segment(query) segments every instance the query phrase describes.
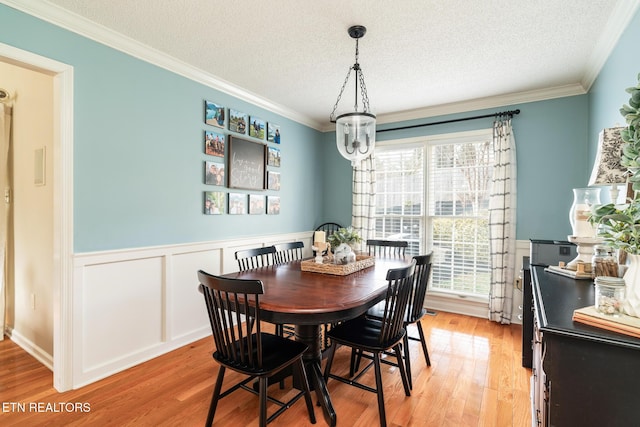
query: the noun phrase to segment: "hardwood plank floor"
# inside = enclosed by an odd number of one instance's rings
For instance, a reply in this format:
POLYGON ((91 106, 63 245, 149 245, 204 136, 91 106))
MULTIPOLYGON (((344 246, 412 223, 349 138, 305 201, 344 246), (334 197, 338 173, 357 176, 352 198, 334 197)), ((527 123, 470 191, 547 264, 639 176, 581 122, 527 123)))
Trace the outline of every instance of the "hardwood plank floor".
MULTIPOLYGON (((211 358, 212 338, 207 338, 77 390, 61 393, 52 388, 52 373, 7 338, 0 345, 0 426, 201 426, 205 421, 218 366, 211 358)), ((532 371, 521 367, 521 325, 500 325, 483 319, 442 312, 435 316, 426 316, 422 322, 429 348, 432 366, 427 367, 418 342, 410 342, 414 388, 411 397, 405 396, 397 368, 383 364, 383 378, 388 426, 456 426, 521 427, 531 425, 529 398, 529 378, 532 371)), ((379 426, 376 396, 370 393, 330 379, 328 385, 341 426, 379 426)), ((220 401, 214 426, 257 426, 258 401, 255 396, 241 390, 220 401)), ((270 425, 276 426, 311 426, 302 399, 270 425)), ((337 350, 333 371, 339 373, 348 372, 349 350, 342 348, 337 350)), ((320 409, 316 407, 317 425, 325 425, 320 409)), ((372 370, 362 378, 373 386, 374 380, 372 370)), ((276 395, 289 394, 273 385, 269 390, 276 395)), ((225 385, 238 378, 230 372, 225 379, 225 385)), ((417 337, 414 326, 409 333, 417 337)))

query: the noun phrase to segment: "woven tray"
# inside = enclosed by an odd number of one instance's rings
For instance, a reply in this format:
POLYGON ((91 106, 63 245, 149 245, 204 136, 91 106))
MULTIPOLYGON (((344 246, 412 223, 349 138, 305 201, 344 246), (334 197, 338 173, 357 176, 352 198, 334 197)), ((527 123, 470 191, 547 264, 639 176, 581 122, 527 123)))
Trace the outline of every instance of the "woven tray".
POLYGON ((304 271, 344 276, 372 266, 375 264, 375 257, 364 255, 357 255, 355 263, 345 264, 346 265, 333 264, 332 259, 328 257, 324 257, 322 264, 316 263, 314 259, 306 260, 301 262, 301 270, 304 271))

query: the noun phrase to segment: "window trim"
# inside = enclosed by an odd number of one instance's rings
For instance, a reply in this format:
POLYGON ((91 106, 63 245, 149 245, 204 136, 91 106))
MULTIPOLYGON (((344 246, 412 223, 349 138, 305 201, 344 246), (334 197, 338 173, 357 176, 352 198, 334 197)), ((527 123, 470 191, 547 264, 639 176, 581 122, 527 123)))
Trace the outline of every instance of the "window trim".
MULTIPOLYGON (((396 148, 407 149, 422 147, 425 151, 423 158, 423 169, 425 181, 423 187, 423 211, 420 221, 423 228, 425 231, 430 222, 430 216, 428 210, 430 204, 428 174, 428 165, 432 154, 432 150, 435 145, 450 144, 459 144, 476 142, 480 139, 485 139, 492 140, 493 136, 493 127, 468 131, 444 133, 433 135, 429 135, 381 141, 376 141, 376 145, 383 150, 396 148)), ((454 291, 448 292, 438 289, 430 289, 426 292, 430 295, 445 299, 449 298, 459 300, 465 300, 471 303, 477 303, 484 302, 489 300, 489 296, 454 291)), ((420 245, 424 249, 433 247, 433 234, 425 232, 421 238, 420 245)))

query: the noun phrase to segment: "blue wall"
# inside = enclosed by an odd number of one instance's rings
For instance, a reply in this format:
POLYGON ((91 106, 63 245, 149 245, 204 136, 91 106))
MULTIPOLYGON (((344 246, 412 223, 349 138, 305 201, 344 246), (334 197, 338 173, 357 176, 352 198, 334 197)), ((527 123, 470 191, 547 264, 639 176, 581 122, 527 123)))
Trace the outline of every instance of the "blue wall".
POLYGON ((0 4, 0 42, 72 65, 74 74, 74 251, 82 252, 194 242, 273 233, 282 233, 313 229, 322 219, 320 200, 314 196, 309 184, 317 174, 320 145, 323 139, 322 133, 150 64, 7 7, 0 4), (283 136, 281 146, 282 166, 271 170, 281 172, 282 191, 266 191, 262 193, 281 196, 281 215, 208 216, 203 214, 203 191, 231 190, 204 184, 204 161, 213 159, 204 154, 204 130, 217 130, 204 123, 204 99, 280 124, 283 136))
POLYGON ((638 11, 623 33, 602 69, 592 87, 589 94, 589 114, 590 162, 594 161, 597 149, 598 134, 602 129, 617 126, 627 126, 624 117, 618 112, 622 105, 628 103, 629 95, 624 89, 637 85, 640 68, 640 11, 638 11))
MULTIPOLYGON (((351 166, 336 151, 333 132, 321 133, 205 86, 4 6, 0 4, 0 42, 74 66, 74 243, 76 252, 80 252, 204 241, 254 235, 310 230, 321 221, 333 221, 349 224, 351 220, 351 166), (202 214, 203 192, 216 188, 203 184, 203 131, 209 127, 203 123, 203 102, 205 98, 279 124, 283 129, 282 158, 282 191, 266 193, 282 196, 282 213, 278 216, 206 216, 202 214)), ((625 123, 617 111, 628 97, 624 89, 635 84, 640 65, 637 48, 640 44, 640 13, 636 13, 588 95, 499 107, 494 109, 381 125, 381 129, 518 108, 522 111, 513 121, 517 145, 518 171, 518 239, 564 239, 571 231, 568 218, 573 188, 586 186, 595 153, 599 129, 625 123)), ((491 119, 378 134, 381 141, 491 127, 491 119)))

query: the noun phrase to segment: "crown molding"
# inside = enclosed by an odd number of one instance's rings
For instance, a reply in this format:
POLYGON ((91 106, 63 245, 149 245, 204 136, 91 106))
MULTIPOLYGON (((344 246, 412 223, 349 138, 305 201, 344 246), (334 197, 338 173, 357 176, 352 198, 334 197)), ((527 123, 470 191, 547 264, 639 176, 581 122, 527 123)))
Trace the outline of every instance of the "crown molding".
MULTIPOLYGON (((506 106, 546 100, 571 96, 582 95, 587 93, 581 84, 574 84, 536 90, 515 93, 483 98, 422 108, 387 114, 378 115, 377 120, 377 124, 395 123, 399 122, 468 112, 491 108, 502 108, 506 106)), ((324 131, 334 130, 336 127, 325 127, 324 131)))
MULTIPOLYGON (((336 130, 332 123, 320 122, 244 89, 220 78, 98 24, 46 2, 27 2, 19 0, 0 0, 3 4, 122 52, 157 66, 275 113, 304 125, 323 132, 336 130)), ((379 124, 391 123, 472 111, 584 94, 589 90, 626 27, 640 5, 640 0, 620 0, 607 24, 602 36, 591 55, 587 69, 581 83, 496 96, 378 115, 377 120, 379 124)))
POLYGON ((296 112, 282 105, 278 104, 186 63, 92 21, 46 2, 28 2, 17 0, 0 0, 1 3, 20 11, 102 44, 169 71, 270 111, 317 130, 321 129, 324 124, 296 112))
POLYGON ((640 0, 619 0, 606 24, 602 35, 596 44, 591 54, 583 77, 581 82, 583 87, 588 91, 596 80, 602 68, 624 32, 640 6, 640 0))

